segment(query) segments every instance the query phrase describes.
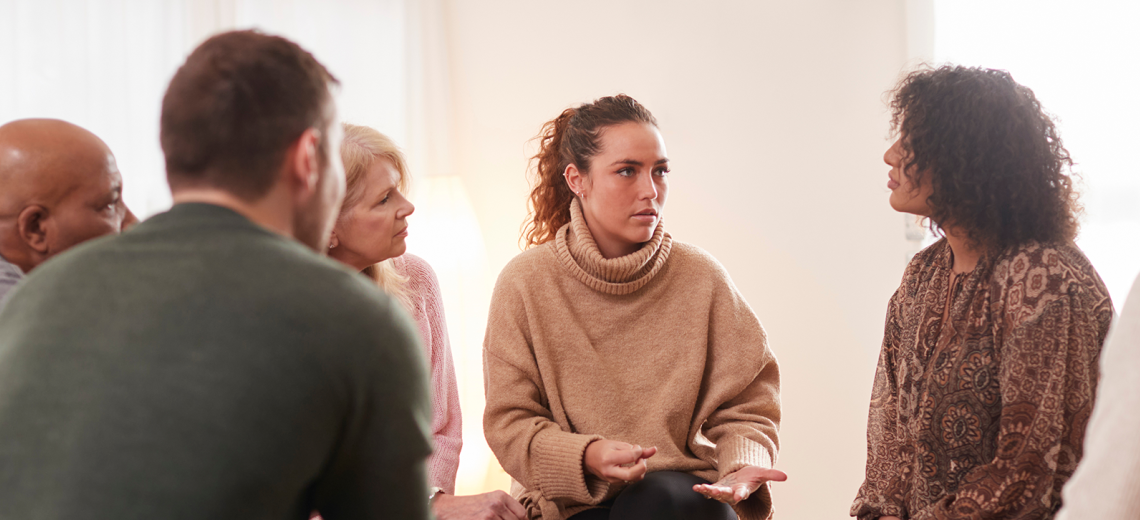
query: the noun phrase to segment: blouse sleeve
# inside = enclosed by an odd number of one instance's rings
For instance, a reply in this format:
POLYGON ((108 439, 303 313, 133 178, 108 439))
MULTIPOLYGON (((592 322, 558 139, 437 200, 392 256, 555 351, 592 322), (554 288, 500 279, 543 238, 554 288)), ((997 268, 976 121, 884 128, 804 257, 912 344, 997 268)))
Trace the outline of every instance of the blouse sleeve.
POLYGON ((484 378, 486 398, 484 428, 487 442, 506 472, 528 490, 540 492, 546 500, 568 499, 583 504, 599 504, 609 491, 609 484, 584 472, 583 459, 587 445, 601 436, 578 434, 564 431, 552 418, 531 345, 524 304, 515 289, 505 282, 505 271, 493 294, 484 347, 484 378))
POLYGON ((1100 361, 1101 375, 1095 408, 1084 441, 1084 456, 1076 472, 1063 491, 1063 507, 1057 516, 1058 520, 1096 519, 1101 520, 1129 520, 1140 518, 1140 416, 1136 412, 1140 407, 1140 277, 1135 283, 1121 315, 1116 320, 1100 361))
POLYGON ((999 317, 1000 336, 995 334, 995 345, 1000 353, 999 380, 1002 406, 999 425, 996 457, 970 471, 956 491, 921 511, 910 513, 914 520, 966 518, 979 520, 1004 518, 1048 518, 1059 506, 1061 486, 1072 474, 1081 455, 1081 436, 1091 411, 1097 378, 1096 362, 1107 327, 1090 301, 1107 300, 1107 295, 1083 294, 1087 289, 1074 283, 1054 292, 1057 281, 1053 275, 1034 274, 1032 268, 1027 279, 1011 285, 1002 296, 1004 308, 999 317))
POLYGON ((867 434, 868 445, 865 480, 859 490, 850 514, 862 520, 874 520, 882 516, 906 517, 903 489, 904 480, 902 458, 903 450, 898 438, 898 387, 895 375, 895 362, 901 334, 900 294, 904 291, 900 288, 892 297, 888 305, 884 336, 874 380, 869 411, 867 434))

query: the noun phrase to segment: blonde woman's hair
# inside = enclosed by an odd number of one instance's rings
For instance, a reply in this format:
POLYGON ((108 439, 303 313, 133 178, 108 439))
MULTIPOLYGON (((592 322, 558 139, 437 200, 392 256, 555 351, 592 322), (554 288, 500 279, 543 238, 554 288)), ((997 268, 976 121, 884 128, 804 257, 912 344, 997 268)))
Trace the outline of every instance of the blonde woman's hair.
MULTIPOLYGON (((406 159, 402 151, 390 138, 370 127, 345 123, 341 154, 346 176, 346 193, 342 209, 342 214, 358 202, 364 191, 363 183, 367 172, 378 159, 386 159, 392 162, 399 174, 397 189, 403 194, 407 194, 410 183, 406 159)), ((406 285, 408 279, 396 270, 391 258, 363 269, 362 273, 374 280, 379 287, 398 300, 410 310, 410 297, 406 285)))

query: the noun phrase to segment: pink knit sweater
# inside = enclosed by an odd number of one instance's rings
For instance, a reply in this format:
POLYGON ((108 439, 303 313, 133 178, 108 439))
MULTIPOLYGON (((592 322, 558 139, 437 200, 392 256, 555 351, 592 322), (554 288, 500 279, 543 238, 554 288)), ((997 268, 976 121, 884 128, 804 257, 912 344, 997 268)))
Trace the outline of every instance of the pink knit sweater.
POLYGON ((454 494, 462 440, 461 412, 453 359, 450 347, 439 284, 435 273, 427 262, 417 256, 406 254, 392 260, 396 270, 408 278, 407 287, 410 298, 410 312, 417 324, 430 363, 433 415, 432 424, 434 451, 428 462, 429 485, 443 489, 446 493, 454 494))

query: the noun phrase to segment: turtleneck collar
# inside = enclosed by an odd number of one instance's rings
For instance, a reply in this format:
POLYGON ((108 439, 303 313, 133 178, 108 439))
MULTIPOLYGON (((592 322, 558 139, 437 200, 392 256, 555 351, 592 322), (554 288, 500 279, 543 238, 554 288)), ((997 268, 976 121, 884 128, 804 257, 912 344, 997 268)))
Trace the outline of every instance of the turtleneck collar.
POLYGON ((628 255, 608 260, 602 256, 593 237, 588 228, 578 200, 574 199, 570 205, 571 221, 559 229, 555 241, 556 255, 561 263, 572 275, 591 288, 609 294, 622 295, 632 293, 647 284, 665 264, 672 246, 671 236, 664 231, 663 222, 659 221, 651 239, 642 245, 640 249, 628 255))

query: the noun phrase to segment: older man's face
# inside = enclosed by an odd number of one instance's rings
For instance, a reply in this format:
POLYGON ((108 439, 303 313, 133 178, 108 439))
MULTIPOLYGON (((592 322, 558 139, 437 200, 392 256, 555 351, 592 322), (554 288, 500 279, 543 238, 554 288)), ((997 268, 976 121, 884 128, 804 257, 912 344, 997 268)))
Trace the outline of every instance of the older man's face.
POLYGON ((0 255, 27 271, 53 256, 83 241, 121 231, 125 218, 129 213, 121 201, 122 180, 115 158, 104 142, 85 129, 64 121, 48 119, 25 119, 0 125, 0 250, 0 255))
POLYGON ((80 173, 79 180, 71 191, 61 199, 56 211, 58 230, 49 246, 53 251, 61 251, 88 240, 106 235, 119 233, 128 212, 122 200, 122 178, 113 155, 108 150, 103 160, 91 163, 90 171, 80 173))

